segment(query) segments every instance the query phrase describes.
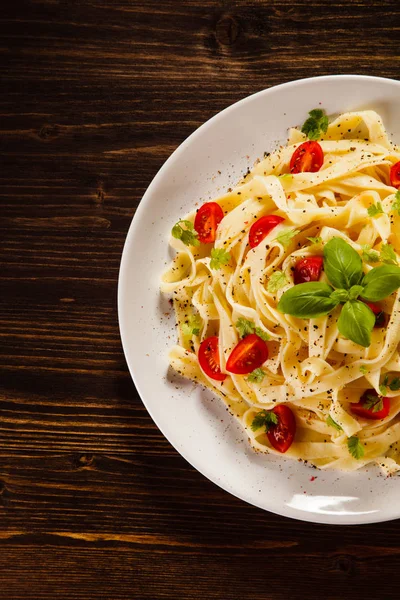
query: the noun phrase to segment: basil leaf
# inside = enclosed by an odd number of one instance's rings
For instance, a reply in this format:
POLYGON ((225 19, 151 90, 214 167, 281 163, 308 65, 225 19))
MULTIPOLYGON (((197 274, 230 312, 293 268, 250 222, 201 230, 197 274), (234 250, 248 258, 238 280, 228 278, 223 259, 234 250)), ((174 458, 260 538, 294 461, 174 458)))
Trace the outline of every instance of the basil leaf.
POLYGON ((324 246, 324 270, 331 284, 337 288, 345 289, 349 289, 354 285, 360 284, 363 276, 363 270, 361 257, 358 254, 351 246, 339 237, 334 237, 324 246))
POLYGON ((375 302, 384 299, 400 287, 400 267, 392 265, 383 265, 372 269, 363 279, 364 289, 362 293, 362 298, 368 301, 375 302))
POLYGON ((375 322, 375 316, 369 307, 363 303, 358 301, 347 301, 344 305, 341 311, 337 324, 339 332, 346 338, 364 347, 368 347, 371 342, 371 335, 375 322))
POLYGON ((310 282, 296 285, 285 292, 282 296, 278 304, 278 309, 280 312, 301 318, 311 318, 326 315, 340 302, 330 297, 333 291, 331 287, 325 283, 315 282, 310 282))
POLYGON ((354 287, 353 285, 349 291, 349 300, 356 300, 363 290, 363 287, 360 285, 355 285, 354 287))
POLYGON ((347 290, 343 289, 336 289, 338 290, 334 290, 331 294, 331 298, 339 303, 342 302, 346 302, 349 298, 349 294, 347 290))

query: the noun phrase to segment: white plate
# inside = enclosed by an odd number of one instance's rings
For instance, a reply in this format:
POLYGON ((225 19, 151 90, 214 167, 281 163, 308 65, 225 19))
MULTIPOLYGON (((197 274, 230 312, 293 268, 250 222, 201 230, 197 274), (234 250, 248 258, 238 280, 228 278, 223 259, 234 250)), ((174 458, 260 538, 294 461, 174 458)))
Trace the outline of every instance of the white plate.
POLYGON ((168 367, 167 353, 175 338, 175 324, 170 305, 159 293, 159 277, 172 256, 167 248, 171 226, 193 208, 195 203, 207 201, 238 181, 239 177, 256 159, 285 141, 288 127, 303 123, 309 110, 321 105, 329 115, 346 111, 370 108, 378 111, 395 140, 400 141, 400 83, 392 80, 360 76, 330 76, 296 81, 259 92, 224 110, 202 126, 185 141, 164 164, 144 195, 128 233, 121 264, 118 295, 118 305, 121 336, 127 362, 135 384, 151 417, 169 441, 195 468, 224 489, 251 504, 288 517, 314 522, 340 524, 370 523, 400 517, 400 478, 385 479, 374 466, 352 474, 319 471, 294 461, 254 453, 249 447, 241 428, 219 400, 201 388, 173 375, 168 367))

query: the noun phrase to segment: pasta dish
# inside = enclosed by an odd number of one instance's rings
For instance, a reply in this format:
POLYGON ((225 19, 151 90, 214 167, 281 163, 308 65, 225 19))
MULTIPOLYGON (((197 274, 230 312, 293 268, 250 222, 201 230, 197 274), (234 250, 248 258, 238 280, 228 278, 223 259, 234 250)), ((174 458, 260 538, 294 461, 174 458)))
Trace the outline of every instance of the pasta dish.
POLYGON ((173 298, 179 341, 170 351, 170 365, 181 375, 203 385, 219 396, 245 429, 254 450, 305 461, 321 469, 355 470, 369 463, 377 463, 388 476, 400 469, 400 150, 392 144, 376 111, 349 112, 329 121, 323 109, 313 109, 301 128, 291 128, 287 145, 264 155, 233 189, 184 216, 172 228, 170 244, 177 254, 162 278, 161 290, 173 298))

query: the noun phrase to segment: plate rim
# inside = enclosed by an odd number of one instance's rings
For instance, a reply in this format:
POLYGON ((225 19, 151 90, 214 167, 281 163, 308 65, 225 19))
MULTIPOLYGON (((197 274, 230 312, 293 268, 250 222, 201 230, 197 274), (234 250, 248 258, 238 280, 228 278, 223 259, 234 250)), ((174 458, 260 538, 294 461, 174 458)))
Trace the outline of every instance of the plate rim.
POLYGON ((123 306, 123 289, 127 274, 129 248, 132 243, 140 223, 142 213, 146 210, 146 198, 151 196, 152 191, 172 162, 185 152, 186 146, 217 120, 224 117, 228 113, 239 105, 243 105, 258 96, 284 88, 301 86, 313 81, 325 81, 337 79, 346 80, 361 80, 392 83, 400 87, 400 81, 387 77, 353 74, 332 74, 305 78, 301 78, 264 88, 241 99, 227 106, 204 122, 179 144, 163 163, 148 185, 131 220, 122 251, 118 276, 117 299, 117 307, 119 331, 123 351, 128 370, 142 403, 156 426, 168 442, 189 465, 221 489, 244 502, 265 512, 269 512, 287 518, 310 523, 329 525, 365 525, 396 520, 400 517, 400 510, 398 516, 386 517, 381 511, 375 516, 366 517, 362 514, 349 515, 353 520, 342 519, 340 515, 324 514, 316 512, 296 512, 296 515, 288 514, 287 506, 285 510, 281 510, 279 506, 273 509, 267 509, 255 500, 250 500, 225 484, 223 485, 213 476, 207 473, 203 466, 197 466, 187 454, 186 449, 178 448, 165 433, 163 428, 144 399, 141 389, 134 372, 134 366, 128 357, 127 346, 128 328, 124 325, 123 306))

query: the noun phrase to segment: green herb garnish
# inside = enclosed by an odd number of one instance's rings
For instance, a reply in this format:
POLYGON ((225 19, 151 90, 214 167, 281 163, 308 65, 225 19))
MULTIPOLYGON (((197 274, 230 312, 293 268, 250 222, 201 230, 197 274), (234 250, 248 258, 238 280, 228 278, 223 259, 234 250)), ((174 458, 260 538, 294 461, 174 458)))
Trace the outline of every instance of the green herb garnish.
POLYGON ((256 327, 254 332, 255 332, 256 335, 265 341, 267 341, 271 338, 270 337, 265 331, 258 327, 256 327))
POLYGON ((388 264, 392 264, 397 265, 398 263, 397 257, 393 247, 391 244, 382 244, 381 249, 380 258, 381 262, 388 264))
POLYGON ((364 456, 364 447, 357 436, 351 436, 348 440, 347 444, 349 452, 353 457, 354 458, 358 460, 364 456))
POLYGON ((271 276, 269 279, 267 287, 268 292, 273 293, 277 291, 283 287, 288 283, 288 281, 285 274, 281 271, 275 271, 271 276))
POLYGON ((257 368, 248 375, 247 380, 250 382, 256 383, 260 383, 264 378, 266 374, 262 368, 257 368))
POLYGON ((395 195, 395 199, 393 203, 391 208, 393 211, 397 211, 400 216, 400 190, 398 190, 395 195))
POLYGON ((199 246, 200 244, 197 232, 194 231, 193 223, 187 220, 180 220, 172 227, 171 233, 174 238, 179 239, 187 246, 199 246))
POLYGON ((200 328, 202 324, 201 318, 197 315, 191 315, 186 322, 182 323, 181 327, 183 335, 189 337, 193 335, 199 335, 200 331, 200 328))
POLYGON ((255 326, 254 322, 241 317, 236 321, 236 327, 242 339, 248 335, 255 333, 262 339, 267 342, 271 337, 259 327, 255 326))
POLYGON ((378 252, 374 250, 371 249, 371 246, 366 244, 361 246, 362 248, 362 259, 366 261, 367 262, 378 262, 380 258, 378 252))
POLYGON ((226 265, 230 262, 231 256, 225 249, 212 248, 211 253, 210 268, 216 270, 220 270, 221 266, 226 265))
POLYGON ((315 237, 309 236, 311 237, 307 237, 307 240, 314 244, 318 244, 322 242, 322 237, 315 237))
POLYGON ((278 418, 276 414, 270 411, 263 410, 256 414, 251 424, 251 430, 255 431, 264 426, 267 432, 271 426, 278 424, 278 418))
POLYGON ((310 140, 316 140, 320 139, 321 135, 327 131, 329 122, 324 110, 320 109, 314 109, 309 112, 309 118, 306 120, 301 129, 302 133, 306 134, 310 140))
POLYGON ((365 365, 361 365, 359 368, 360 372, 364 375, 368 374, 369 370, 367 366, 365 365))
POLYGON ((274 239, 283 245, 282 246, 285 248, 289 245, 292 240, 299 232, 299 230, 293 229, 285 229, 274 239))
POLYGON ((368 215, 371 217, 375 217, 379 215, 384 213, 384 211, 381 203, 380 202, 376 202, 378 203, 376 204, 371 205, 368 209, 368 215))
MULTIPOLYGON (((363 401, 362 400, 363 407, 369 410, 372 410, 372 412, 379 412, 383 407, 383 400, 381 396, 379 396, 371 394, 367 394, 363 401)), ((385 386, 379 386, 381 387, 379 388, 383 387, 385 386)), ((386 394, 386 389, 385 392, 386 394)))
POLYGON ((389 383, 389 387, 391 391, 399 391, 400 389, 400 377, 396 377, 389 383))
POLYGON ((254 323, 244 318, 240 317, 237 321, 236 323, 236 327, 241 337, 242 338, 243 338, 250 334, 254 333, 255 327, 254 323))
POLYGON ((329 426, 334 427, 336 430, 341 431, 343 430, 341 426, 335 421, 333 419, 329 414, 326 421, 326 422, 329 426))
POLYGON ((380 392, 382 396, 386 396, 388 389, 388 388, 392 391, 396 391, 400 390, 400 377, 394 377, 390 383, 389 380, 389 375, 387 374, 386 373, 379 387, 380 392))

